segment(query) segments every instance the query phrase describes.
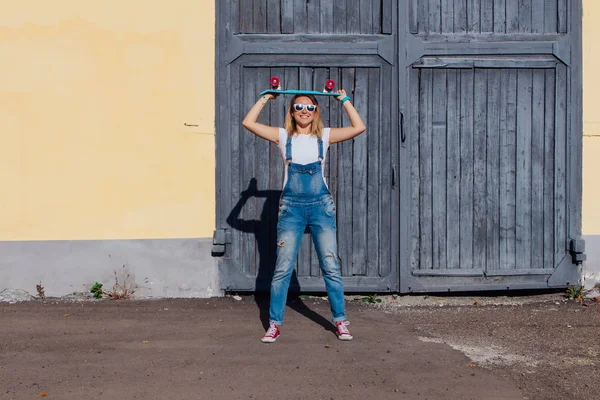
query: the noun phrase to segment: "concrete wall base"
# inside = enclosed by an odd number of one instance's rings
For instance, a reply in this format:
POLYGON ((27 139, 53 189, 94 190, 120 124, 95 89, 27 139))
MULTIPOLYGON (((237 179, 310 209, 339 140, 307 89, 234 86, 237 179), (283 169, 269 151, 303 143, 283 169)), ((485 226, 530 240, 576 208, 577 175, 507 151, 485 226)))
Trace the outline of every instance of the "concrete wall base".
MULTIPOLYGON (((129 273, 129 282, 141 285, 134 297, 202 298, 224 296, 219 284, 217 262, 210 254, 212 238, 194 239, 109 240, 103 241, 28 241, 0 242, 0 291, 7 289, 22 289, 33 295, 37 294, 36 285, 41 282, 48 297, 60 297, 75 293, 87 293, 95 282, 103 283, 104 287, 110 289, 115 281, 115 271, 121 283, 129 273)), ((585 235, 587 260, 583 267, 583 281, 586 288, 590 289, 600 282, 600 235, 585 235)))
POLYGON ((100 282, 109 290, 115 282, 115 271, 120 282, 124 282, 128 273, 130 283, 136 283, 141 286, 134 297, 168 297, 177 298, 222 296, 223 292, 219 289, 216 261, 210 255, 212 238, 196 239, 109 240, 89 241, 28 241, 0 242, 0 291, 7 288, 25 290, 33 295, 37 294, 36 285, 41 282, 45 289, 45 295, 49 297, 59 297, 75 293, 88 293, 94 282, 100 282))

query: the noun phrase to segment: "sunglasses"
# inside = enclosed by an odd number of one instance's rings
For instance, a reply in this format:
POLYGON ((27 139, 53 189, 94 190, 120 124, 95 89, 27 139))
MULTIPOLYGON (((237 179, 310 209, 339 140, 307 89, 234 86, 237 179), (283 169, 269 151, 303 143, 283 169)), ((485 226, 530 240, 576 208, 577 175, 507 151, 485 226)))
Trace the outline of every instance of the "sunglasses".
POLYGON ((293 109, 298 112, 299 112, 305 109, 309 112, 313 112, 316 111, 317 107, 316 105, 310 104, 299 104, 297 103, 293 105, 293 109))

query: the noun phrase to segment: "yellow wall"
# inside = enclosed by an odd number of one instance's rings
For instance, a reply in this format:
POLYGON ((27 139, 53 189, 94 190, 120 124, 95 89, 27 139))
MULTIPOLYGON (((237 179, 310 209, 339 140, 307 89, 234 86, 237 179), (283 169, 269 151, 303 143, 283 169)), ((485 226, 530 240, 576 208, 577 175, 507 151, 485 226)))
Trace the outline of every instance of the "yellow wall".
MULTIPOLYGON (((52 2, 22 0, 4 3, 0 15, 0 182, 0 240, 43 240, 208 237, 214 228, 215 193, 214 170, 214 31, 215 13, 213 0, 177 0, 165 3, 136 0, 92 2, 76 0, 56 0, 52 2), (186 128, 184 123, 200 125, 186 128)), ((583 234, 600 234, 600 186, 595 175, 600 169, 600 102, 597 95, 600 90, 600 53, 592 51, 600 36, 600 19, 600 1, 583 0, 584 112, 583 234)))
POLYGON ((214 33, 215 13, 213 0, 178 0, 166 2, 105 0, 101 1, 57 0, 49 2, 22 0, 18 2, 4 2, 0 16, 0 175, 0 240, 41 240, 206 237, 213 235, 215 215, 214 78, 214 33), (184 123, 200 125, 186 128, 184 123))
POLYGON ((600 169, 600 102, 598 96, 600 89, 600 55, 597 50, 597 44, 600 39, 600 3, 596 0, 583 0, 583 102, 584 137, 583 142, 583 213, 582 230, 584 235, 600 235, 600 188, 598 176, 600 169))

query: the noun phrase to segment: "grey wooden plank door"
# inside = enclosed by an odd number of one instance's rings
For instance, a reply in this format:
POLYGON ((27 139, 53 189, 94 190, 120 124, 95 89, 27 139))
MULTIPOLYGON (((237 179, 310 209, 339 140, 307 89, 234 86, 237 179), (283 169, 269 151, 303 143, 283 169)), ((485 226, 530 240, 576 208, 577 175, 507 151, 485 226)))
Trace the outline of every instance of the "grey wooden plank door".
POLYGON ((400 54, 400 80, 407 83, 400 96, 400 109, 404 116, 404 140, 401 145, 401 184, 403 209, 401 225, 401 291, 452 291, 559 287, 578 283, 580 271, 569 252, 571 241, 580 238, 581 228, 581 1, 551 0, 408 0, 400 10, 401 41, 407 42, 405 54, 400 54))
MULTIPOLYGON (((279 76, 285 89, 322 89, 325 80, 333 79, 348 92, 367 126, 367 132, 353 140, 331 145, 325 166, 328 185, 337 203, 338 243, 346 291, 398 291, 398 216, 399 198, 394 169, 398 162, 398 97, 396 45, 397 3, 391 0, 230 0, 217 2, 217 114, 216 123, 217 165, 217 230, 226 243, 224 253, 218 260, 222 288, 229 290, 268 290, 275 263, 277 214, 283 179, 283 161, 276 145, 255 137, 241 126, 241 120, 257 99, 259 92, 268 88, 270 75, 279 76)), ((304 291, 325 291, 319 265, 310 234, 305 233, 292 283, 292 289, 304 291)), ((321 96, 320 105, 325 125, 335 127, 350 123, 337 101, 321 96)), ((288 97, 281 96, 269 104, 260 117, 261 123, 282 126, 288 97)))

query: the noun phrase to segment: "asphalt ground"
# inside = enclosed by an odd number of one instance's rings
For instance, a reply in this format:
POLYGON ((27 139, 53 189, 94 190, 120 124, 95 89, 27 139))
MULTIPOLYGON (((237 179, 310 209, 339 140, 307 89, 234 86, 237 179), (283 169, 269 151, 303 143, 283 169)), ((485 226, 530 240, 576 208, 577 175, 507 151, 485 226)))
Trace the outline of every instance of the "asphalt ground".
POLYGON ((600 347, 600 306, 592 300, 581 302, 568 301, 558 294, 517 298, 406 296, 373 298, 349 297, 347 307, 354 341, 338 341, 329 320, 329 306, 325 298, 291 298, 281 336, 275 344, 262 344, 260 338, 264 332, 268 305, 264 298, 249 296, 199 299, 123 300, 51 299, 0 305, 0 399, 33 399, 42 396, 51 399, 461 399, 552 399, 575 398, 600 399, 599 379, 600 347))

